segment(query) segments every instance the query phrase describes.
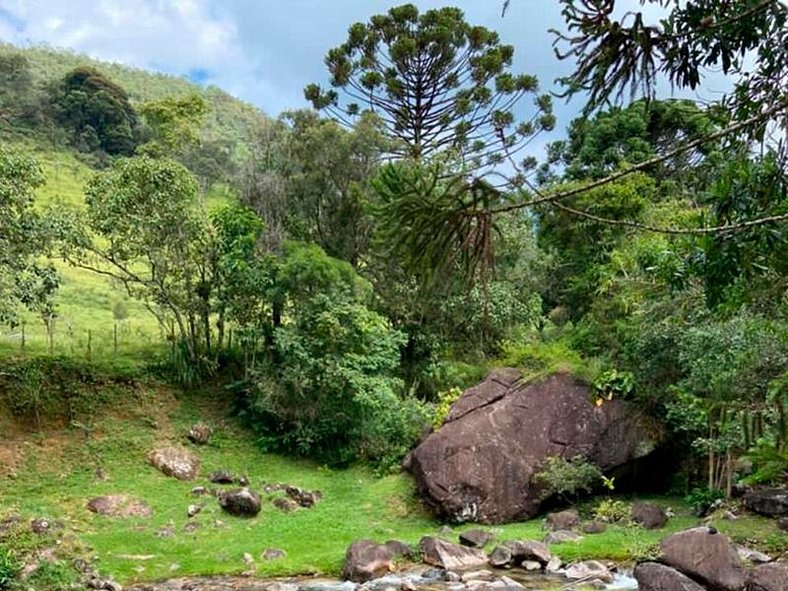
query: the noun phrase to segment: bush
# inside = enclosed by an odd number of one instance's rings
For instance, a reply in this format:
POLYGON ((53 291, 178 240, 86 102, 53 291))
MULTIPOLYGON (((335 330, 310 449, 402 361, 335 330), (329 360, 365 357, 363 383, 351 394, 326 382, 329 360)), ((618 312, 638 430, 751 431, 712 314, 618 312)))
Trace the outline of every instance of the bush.
POLYGON ((20 569, 20 565, 17 560, 13 557, 10 551, 0 545, 0 590, 4 591, 10 588, 20 569))
POLYGON ((576 456, 568 460, 560 456, 551 456, 546 459, 541 469, 535 473, 534 479, 541 484, 549 495, 557 495, 567 501, 574 500, 583 492, 590 493, 593 489, 602 479, 602 473, 597 466, 587 461, 581 456, 576 456))
POLYGON ((604 499, 595 507, 593 512, 595 519, 608 523, 623 523, 628 524, 631 519, 631 510, 632 508, 630 504, 620 500, 604 499))

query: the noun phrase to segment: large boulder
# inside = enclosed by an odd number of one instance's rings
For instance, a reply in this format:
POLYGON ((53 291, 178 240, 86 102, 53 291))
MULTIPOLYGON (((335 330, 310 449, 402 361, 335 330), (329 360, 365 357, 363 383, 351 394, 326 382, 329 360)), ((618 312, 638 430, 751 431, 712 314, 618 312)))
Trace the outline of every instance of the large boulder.
POLYGON ((784 562, 774 562, 761 565, 754 569, 751 576, 748 588, 749 591, 784 591, 788 590, 788 563, 784 562))
POLYGON ((361 539, 352 543, 347 550, 342 570, 342 576, 347 580, 362 582, 385 575, 393 568, 393 556, 389 548, 384 544, 379 544, 369 539, 361 539))
POLYGON ((534 477, 549 456, 570 457, 581 456, 607 471, 648 455, 656 448, 661 431, 656 423, 625 402, 616 400, 595 406, 590 388, 567 374, 555 374, 540 381, 522 385, 519 370, 507 368, 494 371, 480 384, 467 390, 452 407, 442 427, 428 436, 405 458, 404 467, 415 476, 420 491, 428 504, 441 516, 457 522, 471 521, 495 523, 525 519, 535 515, 547 494, 534 477))
POLYGON ((200 468, 200 462, 199 458, 187 449, 182 447, 168 446, 151 451, 148 456, 148 461, 156 468, 165 474, 176 478, 180 480, 193 480, 198 476, 200 468))
POLYGON ((766 489, 753 492, 744 497, 745 506, 750 510, 759 514, 771 517, 781 517, 788 516, 788 489, 766 489))
POLYGON ((482 550, 466 547, 448 542, 439 538, 425 536, 420 541, 419 547, 422 554, 423 561, 427 564, 448 570, 462 570, 479 567, 487 564, 489 558, 482 550))
POLYGON ((651 562, 647 562, 636 565, 633 574, 638 583, 638 591, 706 591, 701 586, 687 576, 672 568, 661 564, 651 562))
POLYGON ((747 578, 747 572, 730 539, 714 529, 705 527, 698 527, 671 535, 663 539, 660 544, 663 562, 696 580, 703 582, 711 591, 743 591, 747 578))

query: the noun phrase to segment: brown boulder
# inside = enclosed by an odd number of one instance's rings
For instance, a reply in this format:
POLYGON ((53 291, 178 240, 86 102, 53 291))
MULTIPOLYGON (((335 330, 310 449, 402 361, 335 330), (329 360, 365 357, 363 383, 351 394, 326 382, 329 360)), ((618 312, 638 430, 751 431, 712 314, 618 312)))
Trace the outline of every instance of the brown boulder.
POLYGON ((456 545, 436 537, 426 536, 420 540, 420 550, 425 563, 448 570, 460 570, 478 567, 487 564, 488 560, 487 556, 482 550, 456 545))
POLYGON ((666 512, 660 507, 654 503, 650 502, 635 502, 632 507, 632 519, 646 529, 660 529, 666 524, 668 517, 666 512))
POLYGON ((100 515, 112 517, 149 517, 153 514, 149 505, 143 501, 123 494, 113 494, 96 497, 88 501, 87 508, 91 511, 100 515))
POLYGON ((729 538, 707 527, 698 527, 671 535, 663 539, 660 544, 663 562, 694 579, 703 582, 711 591, 740 591, 744 588, 747 578, 747 574, 743 564, 729 538))
POLYGON ((367 539, 361 539, 352 543, 348 548, 342 570, 342 576, 347 580, 358 582, 364 582, 387 574, 393 567, 392 563, 393 559, 392 554, 387 546, 367 539))
POLYGON ((772 562, 774 563, 764 564, 759 566, 752 572, 748 588, 748 591, 784 591, 788 590, 788 563, 784 562, 772 562))
POLYGON ((518 563, 529 561, 536 561, 542 566, 546 565, 553 556, 547 546, 541 542, 533 540, 528 540, 522 541, 518 540, 516 541, 510 541, 503 544, 511 553, 513 562, 518 563))
POLYGON ((148 460, 154 467, 158 469, 166 475, 174 477, 180 480, 193 480, 198 476, 200 467, 200 462, 199 458, 183 447, 177 447, 171 446, 153 450, 148 456, 148 460))
POLYGON ((659 429, 653 421, 640 414, 626 402, 614 400, 597 407, 592 402, 592 393, 589 387, 567 374, 555 374, 541 381, 522 385, 517 369, 495 370, 480 384, 466 391, 452 407, 443 426, 425 438, 419 446, 405 458, 404 467, 414 475, 420 491, 428 504, 441 516, 457 522, 471 521, 495 523, 525 519, 536 514, 547 493, 533 478, 547 457, 558 456, 569 458, 581 456, 607 471, 642 457, 654 450, 659 429))
POLYGON ((670 567, 656 563, 651 562, 638 564, 635 568, 633 575, 637 581, 639 591, 705 591, 704 588, 685 575, 670 567))

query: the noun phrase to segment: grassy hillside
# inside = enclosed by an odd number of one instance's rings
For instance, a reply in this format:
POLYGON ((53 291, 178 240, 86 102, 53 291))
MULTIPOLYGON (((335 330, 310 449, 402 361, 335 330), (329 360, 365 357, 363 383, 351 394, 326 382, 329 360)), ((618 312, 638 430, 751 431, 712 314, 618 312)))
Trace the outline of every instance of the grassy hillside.
POLYGON ((235 145, 238 152, 244 153, 256 130, 268 124, 269 118, 257 108, 236 98, 215 86, 205 87, 192 83, 186 78, 151 72, 121 64, 100 61, 69 50, 40 47, 20 48, 0 42, 0 53, 21 53, 29 62, 34 85, 40 86, 62 79, 65 74, 78 66, 89 65, 101 71, 111 80, 125 89, 134 107, 146 101, 158 100, 171 96, 182 96, 196 92, 205 98, 210 107, 210 112, 206 119, 204 132, 207 140, 220 139, 235 145))

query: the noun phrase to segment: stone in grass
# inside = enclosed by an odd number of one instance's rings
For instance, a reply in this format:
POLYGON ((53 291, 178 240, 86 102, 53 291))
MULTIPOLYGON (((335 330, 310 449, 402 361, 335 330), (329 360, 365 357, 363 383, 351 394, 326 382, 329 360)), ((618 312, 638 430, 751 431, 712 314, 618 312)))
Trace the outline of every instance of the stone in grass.
POLYGON ((267 548, 261 555, 260 559, 267 561, 275 560, 283 558, 287 555, 285 551, 281 549, 275 548, 267 548))
POLYGON ((180 480, 193 480, 198 476, 200 468, 200 459, 188 450, 181 447, 170 446, 153 450, 148 456, 148 461, 156 468, 166 475, 174 477, 180 480))
POLYGON ((247 517, 253 517, 259 513, 261 506, 260 497, 252 491, 246 488, 229 491, 223 491, 219 494, 218 499, 220 507, 225 511, 233 515, 247 517))
POLYGON ((354 541, 347 549, 341 575, 347 580, 357 582, 365 582, 383 575, 393 570, 393 556, 385 545, 366 539, 354 541))
POLYGON ((198 445, 204 445, 209 443, 210 439, 213 434, 213 430, 210 426, 203 422, 198 422, 190 428, 187 434, 187 438, 194 443, 198 445))
POLYGON ((213 471, 209 476, 209 481, 215 484, 232 484, 235 479, 234 475, 229 471, 225 470, 213 471))
POLYGON ((149 517, 153 514, 151 508, 145 501, 134 498, 124 494, 113 494, 96 497, 88 501, 87 508, 91 511, 100 515, 111 517, 149 517))
POLYGON ((488 557, 484 552, 478 549, 465 547, 437 538, 425 535, 420 541, 419 546, 425 563, 449 570, 463 570, 480 566, 488 563, 488 557))
POLYGON ((667 521, 668 517, 666 512, 660 507, 654 503, 645 501, 634 503, 632 507, 632 519, 646 529, 659 529, 663 527, 667 521))

